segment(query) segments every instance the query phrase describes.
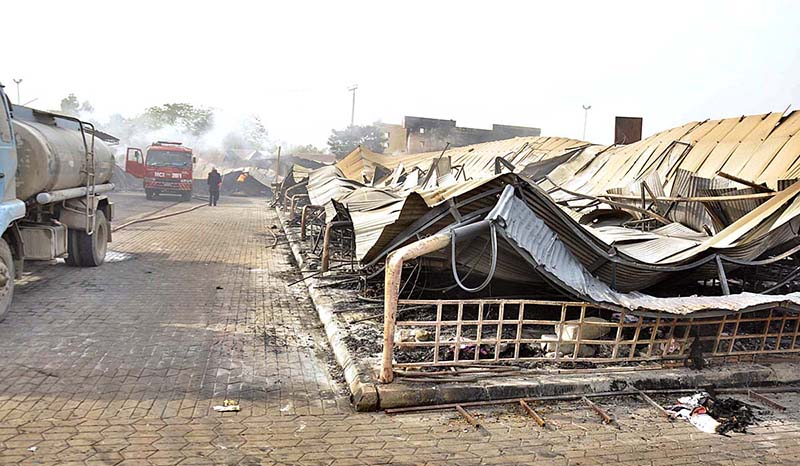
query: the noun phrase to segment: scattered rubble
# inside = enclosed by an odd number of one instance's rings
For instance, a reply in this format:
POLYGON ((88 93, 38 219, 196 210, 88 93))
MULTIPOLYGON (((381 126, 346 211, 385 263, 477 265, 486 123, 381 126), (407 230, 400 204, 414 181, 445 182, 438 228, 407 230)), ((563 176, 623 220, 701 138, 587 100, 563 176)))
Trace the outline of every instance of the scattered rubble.
POLYGON ((275 199, 301 231, 306 264, 317 264, 312 275, 326 277, 323 287, 338 288, 366 301, 350 305, 348 346, 364 357, 382 356, 381 380, 390 382, 392 366, 425 370, 445 365, 508 364, 531 368, 549 362, 559 367, 592 367, 604 363, 627 365, 680 362, 699 369, 715 358, 800 352, 800 266, 800 241, 795 233, 800 227, 800 147, 793 137, 800 129, 800 111, 688 123, 628 145, 606 146, 560 137, 525 137, 417 154, 390 157, 359 147, 335 165, 312 169, 296 166, 275 191, 275 199))
POLYGON ((692 395, 679 398, 678 404, 666 408, 671 418, 680 418, 688 421, 700 430, 707 433, 727 434, 728 432, 747 433, 747 427, 757 422, 751 405, 732 398, 714 398, 709 393, 702 391, 692 395))
POLYGON ((222 405, 213 406, 214 411, 219 412, 239 412, 241 409, 239 403, 232 400, 224 399, 222 405))

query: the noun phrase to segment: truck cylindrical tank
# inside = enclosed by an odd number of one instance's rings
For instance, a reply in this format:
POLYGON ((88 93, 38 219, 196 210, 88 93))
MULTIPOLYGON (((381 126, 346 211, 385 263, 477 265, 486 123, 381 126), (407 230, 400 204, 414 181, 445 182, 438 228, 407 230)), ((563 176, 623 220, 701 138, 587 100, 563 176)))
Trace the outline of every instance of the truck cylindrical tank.
MULTIPOLYGON (((44 192, 78 187, 86 184, 86 157, 81 132, 35 122, 12 120, 16 138, 18 159, 16 179, 17 199, 26 200, 44 192)), ((112 175, 114 159, 111 150, 99 138, 95 138, 94 145, 95 171, 95 184, 101 184, 110 181, 112 175)), ((87 144, 91 144, 91 134, 86 134, 87 144)))

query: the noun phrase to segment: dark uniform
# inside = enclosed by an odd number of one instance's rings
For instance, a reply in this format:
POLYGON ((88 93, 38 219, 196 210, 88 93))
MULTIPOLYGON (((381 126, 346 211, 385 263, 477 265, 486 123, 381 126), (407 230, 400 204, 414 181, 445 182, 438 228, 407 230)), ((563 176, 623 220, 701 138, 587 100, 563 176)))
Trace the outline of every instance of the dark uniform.
POLYGON ((217 169, 212 169, 207 178, 209 193, 209 206, 216 206, 219 198, 220 191, 220 187, 222 180, 222 176, 215 170, 217 169))

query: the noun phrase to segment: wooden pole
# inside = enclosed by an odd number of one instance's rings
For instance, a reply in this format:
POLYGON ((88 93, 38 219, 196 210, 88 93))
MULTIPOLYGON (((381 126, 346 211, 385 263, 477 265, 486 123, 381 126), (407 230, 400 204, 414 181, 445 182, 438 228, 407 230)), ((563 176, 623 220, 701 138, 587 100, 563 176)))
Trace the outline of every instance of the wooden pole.
POLYGON ((276 182, 279 180, 281 168, 280 166, 281 146, 278 146, 276 162, 276 182))

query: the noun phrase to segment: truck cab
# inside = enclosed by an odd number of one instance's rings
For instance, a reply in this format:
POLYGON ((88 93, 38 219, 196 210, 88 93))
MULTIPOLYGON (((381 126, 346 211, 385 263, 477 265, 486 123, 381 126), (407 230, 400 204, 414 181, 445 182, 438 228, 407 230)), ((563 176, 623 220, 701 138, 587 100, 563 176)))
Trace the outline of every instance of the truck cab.
POLYGON ((22 242, 18 231, 13 226, 14 222, 24 217, 26 212, 25 203, 16 198, 15 175, 17 168, 16 142, 11 121, 11 104, 0 83, 0 192, 3 196, 0 200, 0 230, 2 234, 0 241, 0 320, 4 315, 13 299, 14 281, 21 274, 22 266, 22 242))
POLYGON ((128 148, 126 156, 126 171, 138 177, 143 178, 143 185, 147 199, 153 199, 162 194, 178 194, 185 201, 190 200, 192 193, 193 166, 195 159, 192 154, 192 149, 184 146, 180 142, 156 141, 145 149, 144 156, 139 148, 128 148))

